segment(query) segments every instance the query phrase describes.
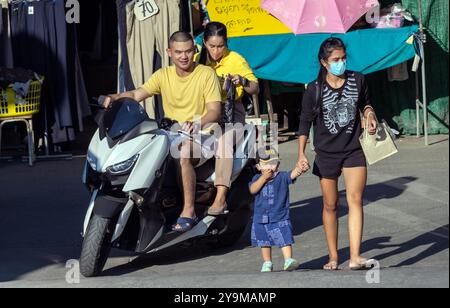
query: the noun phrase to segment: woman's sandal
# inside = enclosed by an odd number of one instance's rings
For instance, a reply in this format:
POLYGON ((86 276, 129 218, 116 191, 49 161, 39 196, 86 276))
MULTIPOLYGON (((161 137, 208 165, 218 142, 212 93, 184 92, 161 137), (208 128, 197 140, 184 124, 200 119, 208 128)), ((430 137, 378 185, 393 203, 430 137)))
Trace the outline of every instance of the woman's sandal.
POLYGON ((339 269, 338 266, 338 262, 336 261, 331 261, 322 267, 324 268, 323 269, 327 271, 335 271, 339 269))
POLYGON ((224 215, 229 213, 227 209, 228 208, 228 204, 226 202, 224 206, 222 209, 218 210, 212 209, 212 207, 209 208, 207 212, 207 215, 212 216, 217 216, 224 215))
POLYGON ((371 269, 375 261, 376 260, 370 259, 362 259, 359 263, 355 265, 350 263, 349 266, 350 270, 355 270, 353 271, 362 270, 366 270, 371 269))

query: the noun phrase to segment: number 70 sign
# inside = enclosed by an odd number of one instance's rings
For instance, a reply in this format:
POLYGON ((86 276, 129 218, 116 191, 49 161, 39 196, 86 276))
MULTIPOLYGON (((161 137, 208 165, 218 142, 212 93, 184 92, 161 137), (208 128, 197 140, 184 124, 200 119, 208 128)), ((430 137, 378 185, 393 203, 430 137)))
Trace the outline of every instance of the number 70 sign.
POLYGON ((135 15, 139 21, 142 21, 154 16, 159 13, 159 9, 157 5, 154 0, 139 0, 135 2, 135 7, 134 9, 135 15))

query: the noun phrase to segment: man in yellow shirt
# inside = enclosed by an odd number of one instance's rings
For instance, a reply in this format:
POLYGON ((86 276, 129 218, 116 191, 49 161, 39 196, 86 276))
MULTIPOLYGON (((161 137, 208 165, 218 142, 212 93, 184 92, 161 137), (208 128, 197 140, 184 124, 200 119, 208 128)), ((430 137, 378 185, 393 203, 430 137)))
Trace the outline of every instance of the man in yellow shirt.
MULTIPOLYGON (((195 117, 200 117, 202 128, 219 121, 221 114, 221 90, 219 81, 214 70, 208 67, 194 63, 195 49, 195 44, 191 34, 184 32, 176 32, 171 36, 168 52, 174 66, 163 68, 153 74, 149 81, 136 90, 114 95, 109 95, 104 103, 105 107, 116 100, 121 98, 128 97, 140 102, 154 95, 162 95, 164 112, 166 117, 179 122, 183 130, 189 133, 193 133, 194 127, 193 121, 195 117)), ((184 207, 179 219, 173 227, 174 231, 184 232, 190 230, 198 221, 195 214, 195 196, 196 178, 195 167, 200 163, 200 159, 194 159, 189 155, 192 147, 192 143, 185 143, 182 147, 179 163, 184 199, 184 207)))

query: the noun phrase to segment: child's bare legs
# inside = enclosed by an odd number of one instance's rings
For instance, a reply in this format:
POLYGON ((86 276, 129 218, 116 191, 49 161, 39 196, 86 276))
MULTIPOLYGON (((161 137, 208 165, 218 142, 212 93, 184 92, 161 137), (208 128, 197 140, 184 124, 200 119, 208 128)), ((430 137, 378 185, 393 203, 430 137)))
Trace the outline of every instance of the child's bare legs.
POLYGON ((284 271, 293 271, 297 269, 298 269, 299 265, 298 261, 292 258, 293 254, 291 245, 289 245, 281 248, 284 258, 285 262, 283 267, 284 271))
POLYGON ((272 248, 270 247, 262 247, 261 250, 262 255, 264 262, 271 262, 272 260, 272 248))
POLYGON ((281 248, 284 259, 285 260, 287 260, 292 259, 293 253, 292 246, 286 246, 281 248))
POLYGON ((264 261, 263 265, 261 269, 261 272, 265 273, 274 271, 273 270, 273 264, 271 260, 272 258, 272 251, 271 247, 262 247, 261 250, 262 256, 264 261))

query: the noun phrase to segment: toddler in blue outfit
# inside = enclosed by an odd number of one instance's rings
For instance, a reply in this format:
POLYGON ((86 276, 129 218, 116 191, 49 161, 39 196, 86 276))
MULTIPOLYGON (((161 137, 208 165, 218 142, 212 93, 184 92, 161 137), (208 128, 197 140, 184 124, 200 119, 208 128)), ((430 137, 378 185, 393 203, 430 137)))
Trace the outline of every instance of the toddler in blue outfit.
POLYGON ((272 247, 277 247, 281 248, 285 261, 283 269, 286 271, 292 271, 298 268, 299 264, 293 257, 292 248, 294 241, 291 222, 289 216, 289 185, 294 184, 296 179, 303 174, 305 169, 297 167, 291 172, 279 172, 280 162, 278 154, 273 148, 260 150, 259 155, 257 169, 262 173, 255 176, 249 185, 250 191, 255 197, 253 220, 251 236, 252 245, 256 247, 261 247, 262 256, 264 261, 261 272, 269 272, 273 271, 272 255, 272 247))

